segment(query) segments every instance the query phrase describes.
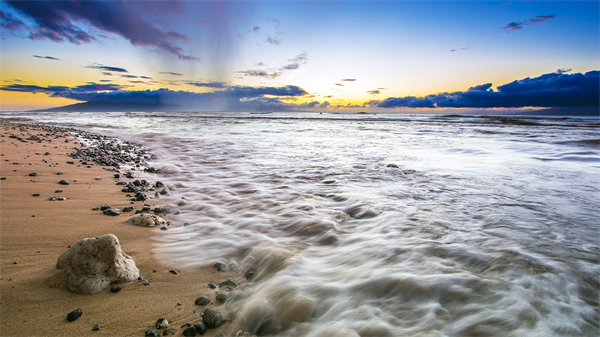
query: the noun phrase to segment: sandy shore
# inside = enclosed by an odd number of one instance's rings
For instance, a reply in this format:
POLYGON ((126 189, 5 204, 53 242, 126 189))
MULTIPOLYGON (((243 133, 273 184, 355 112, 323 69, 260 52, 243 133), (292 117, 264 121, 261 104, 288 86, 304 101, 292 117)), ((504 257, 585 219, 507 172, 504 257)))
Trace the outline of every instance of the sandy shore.
MULTIPOLYGON (((201 270, 180 270, 178 274, 169 273, 170 267, 161 263, 153 251, 154 245, 152 237, 162 232, 157 228, 147 228, 131 225, 127 221, 133 213, 123 213, 118 216, 108 216, 91 208, 107 203, 118 209, 130 206, 130 201, 115 183, 119 180, 131 181, 132 179, 116 179, 113 172, 106 171, 99 165, 82 165, 67 155, 76 146, 70 135, 48 135, 33 126, 22 130, 15 124, 0 122, 0 195, 0 336, 144 336, 145 331, 153 328, 158 318, 165 317, 172 327, 178 330, 175 335, 182 336, 182 324, 200 322, 199 312, 206 307, 222 308, 215 298, 215 291, 207 286, 208 281, 218 283, 233 276, 209 268, 201 270), (110 233, 116 235, 120 240, 123 250, 133 258, 142 276, 152 283, 145 287, 141 281, 122 284, 123 289, 117 293, 110 293, 110 287, 95 295, 78 295, 68 290, 66 271, 55 269, 56 260, 63 251, 83 238, 95 237, 110 233), (82 309, 83 315, 72 323, 66 320, 67 314, 78 307, 82 309), (207 295, 213 303, 203 307, 195 305, 194 300, 201 295, 207 295), (25 139, 41 133, 40 140, 21 141, 8 135, 15 135, 25 139), (49 201, 51 196, 66 197, 64 201, 49 201), (57 183, 63 178, 72 184, 64 186, 57 183), (93 325, 99 325, 100 331, 92 331, 93 325), (35 171, 38 176, 28 176, 35 171), (56 175, 60 170, 65 174, 56 175)), ((222 331, 226 331, 231 324, 227 323, 216 329, 209 329, 205 336, 213 336, 222 331)), ((156 204, 156 199, 131 205, 138 209, 145 203, 156 204)))

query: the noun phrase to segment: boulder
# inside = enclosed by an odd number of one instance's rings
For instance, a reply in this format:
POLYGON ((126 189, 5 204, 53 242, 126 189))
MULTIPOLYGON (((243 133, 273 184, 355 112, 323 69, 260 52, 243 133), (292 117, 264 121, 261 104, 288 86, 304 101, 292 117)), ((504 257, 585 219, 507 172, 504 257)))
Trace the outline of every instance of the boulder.
POLYGON ((153 215, 145 213, 141 213, 133 216, 128 220, 128 222, 135 225, 147 227, 162 226, 167 225, 167 222, 163 219, 155 215, 153 215))
POLYGON ((89 238, 83 239, 73 246, 62 253, 58 258, 56 267, 59 269, 65 269, 69 276, 68 281, 68 288, 73 292, 81 294, 94 294, 99 292, 108 287, 111 283, 118 282, 128 282, 135 281, 139 276, 139 271, 133 259, 122 251, 118 238, 112 234, 107 234, 96 238, 89 238))

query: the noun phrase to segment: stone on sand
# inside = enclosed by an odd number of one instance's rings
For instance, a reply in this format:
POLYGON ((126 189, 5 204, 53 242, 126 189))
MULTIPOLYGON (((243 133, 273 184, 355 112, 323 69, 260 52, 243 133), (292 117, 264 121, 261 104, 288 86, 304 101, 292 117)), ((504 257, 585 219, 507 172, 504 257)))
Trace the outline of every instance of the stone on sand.
POLYGON ((63 269, 64 268, 69 276, 68 283, 68 287, 72 292, 82 294, 94 294, 99 292, 106 288, 113 282, 128 282, 135 281, 139 276, 139 271, 133 259, 122 251, 118 238, 112 234, 108 234, 95 238, 89 238, 83 239, 73 246, 62 253, 57 260, 57 269, 63 269))
POLYGON ((153 215, 145 213, 141 213, 133 216, 129 219, 129 223, 140 226, 148 227, 161 226, 167 225, 167 222, 163 219, 155 215, 153 215))

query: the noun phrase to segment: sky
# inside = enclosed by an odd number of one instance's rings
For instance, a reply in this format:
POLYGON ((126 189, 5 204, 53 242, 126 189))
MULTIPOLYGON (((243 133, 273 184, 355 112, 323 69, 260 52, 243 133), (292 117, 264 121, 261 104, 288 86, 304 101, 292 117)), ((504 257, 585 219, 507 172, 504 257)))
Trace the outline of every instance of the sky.
POLYGON ((1 54, 0 107, 4 111, 50 108, 85 102, 104 102, 138 104, 166 104, 187 110, 206 111, 374 111, 402 112, 483 109, 528 109, 560 107, 599 107, 600 1, 232 1, 74 1, 0 1, 1 54))

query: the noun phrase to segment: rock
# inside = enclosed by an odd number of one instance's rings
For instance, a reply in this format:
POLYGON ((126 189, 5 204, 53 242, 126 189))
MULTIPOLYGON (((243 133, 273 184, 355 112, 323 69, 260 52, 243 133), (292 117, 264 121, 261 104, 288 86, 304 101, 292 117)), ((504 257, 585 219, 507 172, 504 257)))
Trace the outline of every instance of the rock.
POLYGON ((256 335, 253 335, 249 332, 243 330, 239 330, 232 336, 237 337, 256 337, 256 335))
POLYGON ((157 170, 153 167, 148 167, 143 170, 149 173, 155 173, 156 171, 157 170))
POLYGON ((61 171, 54 173, 57 175, 61 175, 65 174, 61 171))
POLYGON ((124 176, 127 178, 133 179, 134 177, 135 179, 135 174, 133 172, 129 171, 127 172, 126 172, 124 176))
POLYGON ((60 190, 55 190, 54 194, 55 193, 61 193, 64 191, 60 190))
POLYGON ((123 208, 122 212, 131 212, 135 209, 134 208, 133 206, 126 206, 128 207, 123 208))
POLYGON ((225 294, 221 293, 217 293, 216 298, 217 301, 221 303, 225 303, 227 298, 227 296, 225 294))
POLYGON ((249 281, 251 281, 254 277, 256 274, 256 269, 249 269, 244 275, 245 279, 249 281))
POLYGON ((103 204, 100 208, 100 210, 105 211, 103 210, 111 209, 111 206, 108 204, 103 204))
POLYGON ((99 210, 99 207, 93 207, 92 210, 99 210))
POLYGON ((118 173, 116 173, 115 175, 114 173, 114 178, 119 178, 122 176, 118 173))
POLYGON ((159 192, 161 195, 165 195, 169 193, 170 192, 168 188, 164 188, 159 192))
POLYGON ((177 331, 177 329, 175 328, 170 328, 163 331, 163 336, 168 336, 166 335, 172 334, 174 335, 177 331))
POLYGON ((162 187, 165 185, 160 181, 157 181, 155 184, 155 185, 157 188, 162 187))
POLYGON ((226 279, 228 280, 222 282, 219 284, 219 288, 220 288, 227 291, 231 291, 232 289, 237 287, 237 285, 233 280, 229 279, 226 279))
POLYGON ((150 211, 150 206, 148 205, 144 205, 142 209, 143 212, 147 212, 150 211))
POLYGON ((70 183, 66 180, 62 179, 64 180, 60 180, 58 183, 62 185, 69 185, 70 183))
POLYGON ((41 195, 38 193, 34 193, 36 194, 32 194, 32 196, 37 197, 41 195))
POLYGON ((56 200, 62 201, 67 200, 65 197, 57 197, 56 200))
POLYGON ((202 306, 206 305, 210 303, 210 299, 206 296, 199 296, 195 301, 195 305, 199 305, 202 306))
POLYGON ((117 293, 117 292, 121 291, 122 287, 120 285, 116 285, 112 287, 111 287, 110 291, 113 293, 117 293))
POLYGON ((111 209, 113 208, 102 211, 104 214, 112 216, 116 216, 120 215, 120 210, 118 209, 111 209))
POLYGON ((82 240, 62 253, 57 260, 57 269, 63 269, 64 268, 69 276, 68 281, 68 288, 73 292, 81 294, 94 294, 99 292, 106 288, 113 282, 128 282, 135 281, 139 275, 139 271, 133 259, 122 251, 118 238, 112 234, 107 234, 96 238, 87 238, 82 240))
POLYGON ((50 197, 49 200, 51 201, 55 201, 56 199, 56 197, 54 196, 52 197, 50 197))
POLYGON ((82 309, 78 309, 71 311, 67 316, 67 321, 72 322, 78 318, 82 315, 82 309))
POLYGON ((28 175, 30 176, 38 176, 38 173, 34 172, 33 172, 28 175))
POLYGON ((173 211, 171 206, 167 205, 162 205, 160 206, 153 209, 153 210, 155 214, 168 214, 172 212, 173 211))
POLYGON ((217 269, 219 272, 223 272, 227 271, 227 267, 224 263, 218 262, 217 262, 213 265, 213 269, 217 269))
POLYGON ((160 335, 157 329, 150 329, 152 330, 147 330, 145 333, 145 337, 159 337, 160 335))
POLYGON ((196 336, 197 333, 195 327, 192 326, 187 328, 183 331, 183 335, 187 337, 191 337, 196 336))
POLYGON ((196 329, 196 331, 199 335, 203 335, 206 333, 207 329, 206 325, 201 321, 200 321, 196 323, 192 326, 196 329))
POLYGON ((166 221, 159 217, 158 216, 145 213, 139 213, 141 214, 136 214, 129 219, 128 222, 135 225, 147 227, 162 226, 166 225, 167 223, 166 221))
POLYGON ((172 269, 170 270, 169 271, 169 272, 175 275, 179 274, 178 273, 176 270, 172 269))
POLYGON ((209 328, 215 328, 223 324, 223 317, 220 311, 216 309, 212 308, 209 308, 204 310, 203 315, 203 321, 205 325, 209 328))
POLYGON ((95 177, 95 180, 100 180, 103 178, 99 177, 95 177))
POLYGON ((156 323, 155 325, 157 329, 162 329, 167 328, 169 324, 167 320, 164 318, 159 318, 156 323))
POLYGON ((100 330, 99 325, 95 325, 92 327, 92 331, 99 331, 100 330))
POLYGON ((211 288, 213 289, 217 288, 217 285, 215 283, 211 282, 210 281, 207 285, 211 288))

